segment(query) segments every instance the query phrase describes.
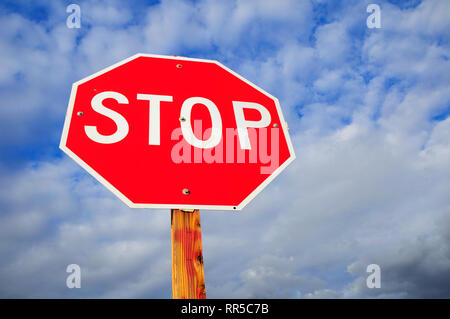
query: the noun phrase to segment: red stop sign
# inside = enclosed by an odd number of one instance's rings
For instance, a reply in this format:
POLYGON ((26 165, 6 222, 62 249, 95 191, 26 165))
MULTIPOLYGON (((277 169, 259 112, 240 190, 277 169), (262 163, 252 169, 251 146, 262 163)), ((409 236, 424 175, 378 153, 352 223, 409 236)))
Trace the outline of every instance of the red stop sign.
POLYGON ((258 87, 216 61, 177 57, 138 54, 73 84, 62 136, 60 148, 129 206, 141 208, 230 209, 241 209, 295 158, 294 152, 281 111, 278 100, 258 87))

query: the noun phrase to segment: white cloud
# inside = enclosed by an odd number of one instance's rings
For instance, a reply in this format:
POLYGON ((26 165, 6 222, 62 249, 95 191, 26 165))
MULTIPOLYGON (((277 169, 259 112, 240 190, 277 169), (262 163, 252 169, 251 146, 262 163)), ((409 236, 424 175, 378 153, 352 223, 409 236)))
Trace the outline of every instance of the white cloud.
POLYGON ((2 203, 1 244, 2 258, 0 276, 2 284, 0 292, 3 296, 18 297, 47 297, 80 296, 74 291, 69 291, 65 286, 65 267, 72 263, 80 264, 82 272, 82 284, 86 289, 84 293, 100 297, 137 296, 170 297, 168 282, 170 275, 168 271, 170 264, 170 215, 147 211, 134 211, 127 208, 117 199, 84 173, 80 174, 78 168, 68 159, 52 163, 45 163, 36 167, 31 167, 2 181, 2 203))

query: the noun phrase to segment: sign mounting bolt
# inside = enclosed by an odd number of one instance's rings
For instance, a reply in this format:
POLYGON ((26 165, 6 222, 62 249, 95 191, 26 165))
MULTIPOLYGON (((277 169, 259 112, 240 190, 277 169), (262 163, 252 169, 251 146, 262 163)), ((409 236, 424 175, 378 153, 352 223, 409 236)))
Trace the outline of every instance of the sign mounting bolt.
POLYGON ((182 68, 182 65, 181 64, 177 64, 176 67, 178 68, 182 68))
POLYGON ((78 116, 82 116, 83 114, 84 113, 80 111, 78 112, 77 113, 78 116))
POLYGON ((185 188, 182 190, 182 193, 185 195, 190 195, 190 190, 185 188))

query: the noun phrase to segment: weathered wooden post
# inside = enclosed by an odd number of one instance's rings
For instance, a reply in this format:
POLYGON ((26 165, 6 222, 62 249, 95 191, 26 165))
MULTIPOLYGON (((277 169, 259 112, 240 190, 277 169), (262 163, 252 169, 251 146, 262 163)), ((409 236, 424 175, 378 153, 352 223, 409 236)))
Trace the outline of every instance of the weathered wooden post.
POLYGON ((198 210, 187 210, 171 209, 171 231, 172 253, 172 287, 174 299, 204 299, 206 298, 201 234, 200 214, 198 210))

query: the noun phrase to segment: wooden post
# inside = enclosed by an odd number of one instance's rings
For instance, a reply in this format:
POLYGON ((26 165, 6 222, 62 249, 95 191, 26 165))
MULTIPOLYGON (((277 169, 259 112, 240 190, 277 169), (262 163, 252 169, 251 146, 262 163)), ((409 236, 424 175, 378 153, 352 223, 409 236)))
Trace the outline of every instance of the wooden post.
POLYGON ((173 209, 171 211, 171 230, 172 252, 172 287, 174 299, 206 299, 202 247, 200 217, 199 210, 188 211, 173 209))

